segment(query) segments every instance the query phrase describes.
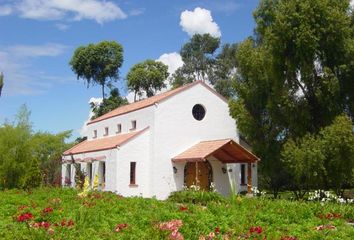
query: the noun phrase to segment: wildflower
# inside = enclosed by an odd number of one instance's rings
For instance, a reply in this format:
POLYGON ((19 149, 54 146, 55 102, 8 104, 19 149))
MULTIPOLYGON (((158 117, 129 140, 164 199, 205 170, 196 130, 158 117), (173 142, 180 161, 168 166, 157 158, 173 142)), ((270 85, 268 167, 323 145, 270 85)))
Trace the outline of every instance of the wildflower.
POLYGON ((129 225, 125 223, 123 224, 117 224, 114 231, 117 232, 119 232, 125 228, 127 228, 129 225))
POLYGON ((67 224, 68 227, 74 226, 74 222, 71 218, 67 224))
POLYGON ((55 233, 54 229, 50 228, 49 228, 47 232, 49 235, 53 235, 55 233))
POLYGON ((319 226, 318 226, 314 229, 318 231, 319 231, 327 229, 331 230, 335 230, 337 228, 335 226, 331 225, 321 225, 319 226))
POLYGON ((24 213, 18 216, 17 219, 18 222, 22 222, 33 219, 34 216, 30 213, 28 212, 26 213, 24 213))
POLYGON ((53 208, 52 207, 48 207, 42 210, 44 211, 41 211, 45 214, 47 214, 53 212, 53 208))
POLYGON ((164 230, 173 231, 177 229, 178 230, 183 224, 181 220, 170 220, 172 221, 161 223, 159 226, 159 228, 160 230, 164 230))
POLYGON ((95 174, 93 182, 93 189, 96 190, 98 189, 99 182, 99 178, 98 174, 95 174))
POLYGON ((48 222, 44 222, 44 221, 40 223, 40 227, 42 227, 46 229, 48 229, 49 228, 51 224, 48 222))
POLYGON ((220 232, 220 228, 218 227, 217 226, 214 230, 215 234, 219 234, 220 232))
POLYGON ((179 210, 182 211, 187 211, 188 209, 188 207, 184 206, 180 206, 179 210))
POLYGON ((171 232, 169 236, 169 239, 172 240, 184 240, 184 238, 182 234, 177 230, 175 230, 171 232))
POLYGON ((249 230, 252 235, 254 233, 261 234, 263 231, 262 227, 258 226, 254 227, 251 227, 250 230, 249 230))
POLYGON ((280 240, 297 240, 297 238, 293 236, 282 236, 280 240))
POLYGON ((29 207, 26 205, 22 205, 18 207, 18 211, 21 211, 29 207))
POLYGON ((61 226, 63 227, 66 226, 66 219, 63 219, 61 222, 61 226))

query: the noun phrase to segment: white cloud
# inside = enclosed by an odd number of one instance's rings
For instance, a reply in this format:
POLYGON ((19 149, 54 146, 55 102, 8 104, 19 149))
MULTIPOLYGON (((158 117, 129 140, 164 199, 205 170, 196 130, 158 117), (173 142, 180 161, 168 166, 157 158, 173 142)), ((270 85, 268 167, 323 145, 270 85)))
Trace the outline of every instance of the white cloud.
POLYGON ((3 92, 4 95, 33 95, 38 94, 48 89, 55 82, 60 82, 64 81, 62 77, 48 75, 44 72, 34 68, 31 65, 31 59, 41 57, 54 57, 63 53, 66 47, 64 45, 56 44, 46 44, 41 46, 39 45, 19 45, 7 47, 3 47, 0 51, 0 72, 3 72, 5 76, 5 82, 3 92))
POLYGON ((65 31, 69 29, 69 25, 64 24, 62 23, 58 23, 54 25, 56 26, 55 27, 61 31, 65 31))
POLYGON ((123 19, 128 16, 120 9, 118 5, 110 1, 100 0, 15 0, 9 8, 11 9, 10 12, 16 12, 23 18, 33 19, 40 20, 57 20, 66 18, 70 18, 77 21, 84 19, 89 19, 94 20, 99 23, 102 23, 119 19, 123 19))
POLYGON ((204 34, 208 33, 215 37, 220 37, 221 33, 218 25, 214 22, 210 12, 209 10, 198 7, 193 10, 195 11, 190 11, 186 10, 181 13, 180 20, 180 24, 184 32, 185 31, 186 32, 191 36, 195 34, 204 34))
POLYGON ((138 9, 131 9, 133 10, 129 11, 129 15, 132 16, 137 16, 142 14, 146 11, 145 10, 144 8, 140 8, 138 9))
POLYGON ((12 12, 12 7, 9 5, 3 5, 5 6, 0 6, 0 16, 6 16, 11 14, 12 12))
MULTIPOLYGON (((87 123, 90 122, 92 117, 93 117, 94 113, 93 114, 91 107, 89 113, 88 118, 84 123, 80 130, 79 129, 79 133, 81 137, 88 136, 87 127, 87 123)), ((92 102, 93 103, 96 105, 96 106, 102 103, 103 99, 104 98, 99 98, 91 97, 89 101, 88 102, 90 106, 92 102)))
POLYGON ((171 52, 173 53, 166 53, 160 56, 157 60, 163 63, 168 66, 168 71, 171 76, 179 67, 183 66, 183 62, 181 57, 179 53, 175 52, 171 52))
POLYGON ((351 0, 350 3, 350 5, 353 9, 354 7, 354 0, 351 0))

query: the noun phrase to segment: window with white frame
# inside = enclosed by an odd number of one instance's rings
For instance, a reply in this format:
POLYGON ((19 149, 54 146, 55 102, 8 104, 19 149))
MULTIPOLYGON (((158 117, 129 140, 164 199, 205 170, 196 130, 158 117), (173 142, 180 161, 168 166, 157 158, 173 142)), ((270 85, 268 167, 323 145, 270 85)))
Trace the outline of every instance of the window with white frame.
POLYGON ((93 133, 93 138, 97 138, 97 130, 94 130, 93 133))

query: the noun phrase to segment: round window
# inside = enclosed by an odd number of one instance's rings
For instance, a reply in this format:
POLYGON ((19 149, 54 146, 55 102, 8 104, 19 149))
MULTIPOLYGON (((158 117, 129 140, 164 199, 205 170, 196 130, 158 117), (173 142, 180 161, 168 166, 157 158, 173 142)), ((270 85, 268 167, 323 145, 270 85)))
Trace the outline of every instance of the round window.
POLYGON ((197 104, 193 106, 192 112, 193 116, 196 120, 201 121, 205 116, 205 109, 201 104, 197 104))

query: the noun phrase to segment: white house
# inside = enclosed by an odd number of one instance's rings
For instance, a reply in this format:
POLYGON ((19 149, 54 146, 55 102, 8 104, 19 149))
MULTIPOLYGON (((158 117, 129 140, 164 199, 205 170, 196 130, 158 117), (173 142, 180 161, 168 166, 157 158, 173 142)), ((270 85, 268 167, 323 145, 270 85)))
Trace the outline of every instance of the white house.
POLYGON ((72 163, 79 163, 87 175, 91 185, 97 173, 102 189, 126 196, 156 197, 161 200, 167 198, 171 192, 181 190, 186 186, 197 185, 202 189, 209 190, 212 185, 216 190, 224 195, 228 195, 232 190, 239 191, 251 191, 251 186, 257 186, 257 163, 259 159, 248 150, 245 145, 241 145, 234 118, 230 117, 227 101, 210 87, 201 82, 196 82, 116 109, 100 117, 93 120, 87 124, 87 140, 80 143, 63 153, 62 176, 62 184, 74 186, 75 170, 72 163))

